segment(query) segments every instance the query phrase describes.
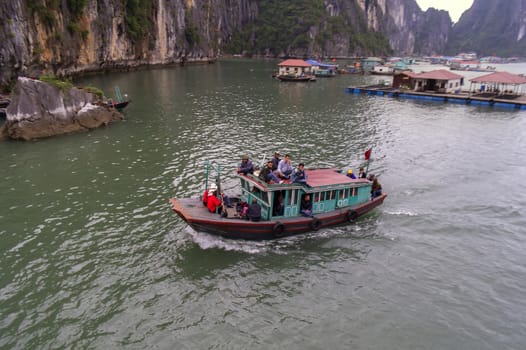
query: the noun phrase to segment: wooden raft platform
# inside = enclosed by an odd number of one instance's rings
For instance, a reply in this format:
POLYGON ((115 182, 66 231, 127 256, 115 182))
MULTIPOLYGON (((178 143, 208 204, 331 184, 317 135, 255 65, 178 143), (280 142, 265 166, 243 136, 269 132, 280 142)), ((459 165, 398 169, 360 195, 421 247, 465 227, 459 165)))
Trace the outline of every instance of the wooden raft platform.
POLYGON ((428 92, 420 92, 397 89, 383 85, 368 85, 370 86, 347 87, 345 92, 356 94, 362 94, 412 99, 427 101, 445 102, 449 103, 464 104, 475 106, 487 106, 526 110, 526 96, 522 95, 506 94, 478 93, 473 93, 461 92, 452 94, 448 93, 428 92))

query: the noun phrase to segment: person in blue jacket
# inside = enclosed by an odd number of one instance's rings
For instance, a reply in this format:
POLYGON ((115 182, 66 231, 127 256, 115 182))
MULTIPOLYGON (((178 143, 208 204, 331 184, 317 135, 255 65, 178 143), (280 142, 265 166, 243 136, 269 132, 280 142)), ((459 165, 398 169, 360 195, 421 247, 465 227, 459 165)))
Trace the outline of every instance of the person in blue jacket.
POLYGON ((250 174, 252 174, 254 171, 254 167, 252 162, 250 161, 248 156, 247 155, 243 155, 242 157, 242 161, 240 165, 237 170, 237 173, 241 173, 245 175, 250 174))

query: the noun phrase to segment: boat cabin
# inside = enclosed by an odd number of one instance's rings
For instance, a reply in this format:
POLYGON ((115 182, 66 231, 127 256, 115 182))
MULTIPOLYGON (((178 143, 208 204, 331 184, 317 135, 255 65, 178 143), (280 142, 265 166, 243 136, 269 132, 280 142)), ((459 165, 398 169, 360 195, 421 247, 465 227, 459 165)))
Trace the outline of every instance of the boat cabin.
POLYGON ((251 174, 245 175, 238 175, 241 182, 241 200, 250 204, 255 197, 262 210, 262 220, 273 220, 279 218, 287 218, 301 216, 300 209, 302 199, 308 195, 312 204, 312 211, 314 215, 360 204, 370 200, 371 182, 365 179, 351 179, 336 169, 306 169, 308 179, 306 184, 295 183, 269 184, 264 182, 256 176, 251 174))

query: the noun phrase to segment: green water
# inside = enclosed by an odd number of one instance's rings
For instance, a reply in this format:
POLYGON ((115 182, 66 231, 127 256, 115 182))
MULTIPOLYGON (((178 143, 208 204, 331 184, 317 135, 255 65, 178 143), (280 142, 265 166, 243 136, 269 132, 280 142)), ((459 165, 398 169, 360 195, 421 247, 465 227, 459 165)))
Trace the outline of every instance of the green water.
POLYGON ((305 84, 281 83, 270 78, 276 67, 276 61, 230 60, 211 65, 170 68, 86 77, 77 83, 101 86, 109 95, 116 84, 133 99, 126 111, 126 120, 92 132, 24 143, 5 141, 0 144, 0 349, 105 349, 109 348, 216 349, 522 349, 526 338, 526 272, 525 193, 520 185, 526 174, 526 112, 345 94, 346 85, 377 81, 378 77, 342 76, 305 84), (309 166, 357 165, 372 145, 375 171, 389 195, 384 205, 352 225, 337 227, 298 237, 263 243, 229 241, 193 231, 169 209, 169 197, 199 195, 207 158, 224 164, 226 191, 236 193, 237 182, 232 174, 243 152, 258 161, 278 150, 309 166))

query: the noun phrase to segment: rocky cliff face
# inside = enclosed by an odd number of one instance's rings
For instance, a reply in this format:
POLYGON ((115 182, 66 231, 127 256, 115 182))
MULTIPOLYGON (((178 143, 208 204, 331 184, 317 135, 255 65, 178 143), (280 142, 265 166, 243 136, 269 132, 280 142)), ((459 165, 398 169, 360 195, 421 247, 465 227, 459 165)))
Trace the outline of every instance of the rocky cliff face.
MULTIPOLYGON (((38 76, 42 71, 60 76, 82 72, 112 69, 128 69, 143 65, 156 65, 213 59, 219 55, 225 43, 230 41, 234 33, 263 19, 258 16, 261 8, 276 0, 143 0, 137 1, 109 0, 11 0, 0 2, 0 15, 3 19, 0 29, 0 86, 5 86, 20 76, 38 76)), ((292 9, 316 7, 324 12, 320 19, 313 18, 306 31, 297 34, 297 41, 290 43, 293 52, 306 54, 337 55, 367 54, 368 42, 387 37, 393 51, 398 54, 428 53, 439 52, 443 49, 451 22, 447 13, 434 11, 422 12, 413 0, 304 0, 292 3, 285 2, 284 15, 292 9), (362 36, 364 32, 375 35, 362 36), (326 36, 316 36, 321 33, 326 36)), ((249 40, 258 41, 255 32, 250 34, 249 40)), ((295 18, 300 29, 303 18, 295 18)))
POLYGON ((394 52, 398 55, 410 55, 417 54, 428 55, 442 52, 446 45, 452 24, 449 14, 445 11, 441 11, 433 9, 428 9, 425 13, 420 9, 415 0, 357 0, 357 2, 366 14, 368 27, 374 30, 382 33, 387 37, 394 52))
POLYGON ((0 29, 0 85, 5 85, 20 75, 38 75, 42 70, 58 76, 81 72, 134 67, 141 65, 153 65, 215 58, 219 52, 223 40, 238 27, 257 16, 256 0, 146 0, 137 2, 118 0, 66 0, 62 1, 48 0, 12 0, 0 2, 0 16, 3 20, 0 29))
POLYGON ((471 8, 463 14, 453 29, 450 40, 447 46, 447 50, 449 54, 455 54, 462 51, 476 51, 479 55, 522 56, 526 56, 526 0, 508 0, 504 1, 484 0, 475 0, 471 8))

